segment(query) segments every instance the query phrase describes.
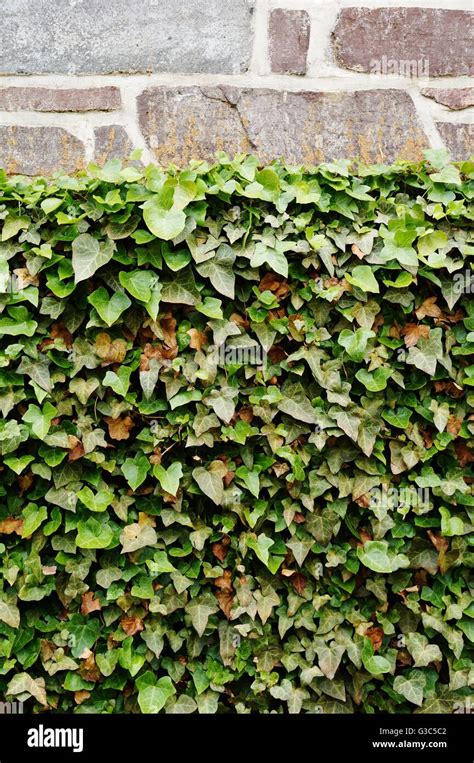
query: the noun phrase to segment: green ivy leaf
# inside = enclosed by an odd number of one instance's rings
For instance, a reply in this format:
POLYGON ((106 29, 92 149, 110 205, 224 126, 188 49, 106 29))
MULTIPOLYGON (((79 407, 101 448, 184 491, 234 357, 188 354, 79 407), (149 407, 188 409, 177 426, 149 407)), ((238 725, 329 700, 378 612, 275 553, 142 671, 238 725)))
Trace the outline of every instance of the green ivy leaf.
POLYGON ((156 198, 152 198, 143 205, 143 218, 148 228, 156 237, 167 241, 176 238, 184 229, 186 221, 186 215, 182 210, 177 211, 167 210, 160 207, 156 198))
POLYGON ((110 240, 101 242, 88 233, 82 233, 73 240, 72 247, 72 265, 76 284, 89 278, 95 274, 97 270, 109 262, 112 258, 116 250, 116 246, 114 242, 110 240))
POLYGON ((127 310, 132 304, 129 298, 121 292, 116 292, 110 297, 106 289, 102 287, 93 292, 87 299, 97 311, 103 322, 110 327, 115 323, 125 310, 127 310))
POLYGON ((397 554, 391 551, 386 541, 367 541, 364 545, 357 547, 357 555, 363 565, 378 573, 391 573, 401 568, 409 566, 409 559, 403 554, 397 554))

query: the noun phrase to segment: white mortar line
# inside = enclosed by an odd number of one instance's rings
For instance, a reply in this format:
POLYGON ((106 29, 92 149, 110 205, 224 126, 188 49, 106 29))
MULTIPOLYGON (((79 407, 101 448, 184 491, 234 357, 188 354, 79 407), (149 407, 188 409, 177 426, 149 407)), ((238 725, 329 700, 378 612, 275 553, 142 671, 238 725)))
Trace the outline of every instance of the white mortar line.
POLYGON ((113 124, 127 125, 126 118, 122 111, 110 112, 88 112, 84 113, 70 112, 43 112, 27 111, 7 112, 0 111, 0 124, 4 125, 13 124, 17 124, 23 126, 49 126, 54 125, 67 127, 72 132, 81 132, 86 124, 91 127, 109 126, 113 124))
MULTIPOLYGON (((432 102, 427 104, 428 108, 430 109, 433 120, 437 122, 446 122, 458 124, 469 124, 474 125, 474 107, 472 107, 460 110, 451 110, 445 106, 429 99, 432 102)), ((423 96, 423 101, 429 100, 424 97, 423 96)))
MULTIPOLYGON (((92 131, 98 115, 90 113, 85 119, 83 115, 76 114, 65 114, 34 112, 0 112, 0 126, 16 126, 33 127, 54 126, 66 129, 82 141, 86 142, 91 140, 92 131)), ((104 124, 110 124, 110 119, 109 122, 104 124)))
MULTIPOLYGON (((335 58, 332 43, 332 35, 336 22, 339 10, 337 5, 333 4, 323 7, 319 7, 312 4, 307 7, 310 18, 311 33, 310 40, 310 45, 308 53, 308 64, 307 77, 328 77, 335 78, 339 76, 342 71, 351 71, 349 70, 341 69, 338 65, 335 58)), ((359 74, 356 72, 351 72, 349 76, 355 74, 359 74)))
POLYGON ((421 125, 430 141, 431 147, 437 149, 446 147, 444 142, 436 126, 435 120, 432 118, 430 107, 427 103, 427 99, 423 96, 421 94, 417 88, 413 87, 408 90, 412 98, 421 125))
POLYGON ((154 160, 148 147, 139 125, 137 98, 141 90, 136 87, 133 83, 124 81, 121 86, 122 108, 122 114, 124 121, 124 126, 134 148, 138 148, 142 150, 142 160, 146 165, 154 160))
POLYGON ((256 75, 266 75, 270 70, 268 55, 268 0, 255 0, 253 19, 253 46, 249 72, 256 75))
MULTIPOLYGON (((408 77, 358 72, 343 68, 335 68, 326 63, 326 71, 317 73, 315 64, 311 67, 314 71, 305 76, 271 74, 264 76, 251 72, 236 75, 216 74, 193 74, 167 73, 123 75, 54 75, 0 76, 0 88, 14 86, 26 88, 45 87, 52 89, 71 88, 85 89, 102 86, 133 87, 137 93, 149 87, 217 86, 222 85, 249 88, 267 87, 272 89, 309 91, 324 90, 330 91, 383 88, 404 89, 414 83, 423 86, 438 86, 442 88, 465 87, 472 86, 472 79, 467 76, 413 79, 408 77)), ((87 117, 94 115, 109 122, 115 120, 122 110, 84 112, 87 117)), ((56 117, 60 114, 66 115, 70 112, 54 112, 56 117)), ((48 112, 29 112, 46 114, 48 112)))

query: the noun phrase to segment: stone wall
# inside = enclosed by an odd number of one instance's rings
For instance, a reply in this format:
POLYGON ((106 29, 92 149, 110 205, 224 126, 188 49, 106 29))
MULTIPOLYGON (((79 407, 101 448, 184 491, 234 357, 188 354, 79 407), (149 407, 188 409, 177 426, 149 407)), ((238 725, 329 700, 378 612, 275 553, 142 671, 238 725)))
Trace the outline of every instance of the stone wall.
POLYGON ((418 159, 426 147, 448 147, 455 159, 465 159, 473 150, 473 17, 471 0, 363 0, 363 6, 349 0, 114 0, 3 0, 0 33, 0 163, 9 173, 44 174, 61 169, 72 173, 93 161, 101 163, 114 156, 126 157, 134 147, 142 149, 142 161, 183 164, 192 159, 212 159, 216 151, 256 153, 264 161, 283 155, 291 163, 314 163, 348 156, 385 164, 397 158, 418 159))

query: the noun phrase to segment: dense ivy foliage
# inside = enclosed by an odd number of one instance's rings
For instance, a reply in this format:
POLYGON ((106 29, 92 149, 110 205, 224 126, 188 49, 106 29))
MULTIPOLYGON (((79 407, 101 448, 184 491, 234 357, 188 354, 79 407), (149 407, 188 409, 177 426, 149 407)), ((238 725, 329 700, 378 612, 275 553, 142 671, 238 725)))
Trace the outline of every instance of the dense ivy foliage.
POLYGON ((442 151, 428 151, 423 165, 353 166, 348 160, 306 168, 275 164, 260 170, 254 157, 220 158, 216 166, 195 162, 183 170, 109 164, 81 176, 29 179, 0 175, 0 492, 0 694, 10 700, 27 700, 36 711, 119 712, 454 712, 469 702, 474 609, 467 572, 472 564, 474 401, 474 306, 471 297, 473 162, 453 165, 442 151))

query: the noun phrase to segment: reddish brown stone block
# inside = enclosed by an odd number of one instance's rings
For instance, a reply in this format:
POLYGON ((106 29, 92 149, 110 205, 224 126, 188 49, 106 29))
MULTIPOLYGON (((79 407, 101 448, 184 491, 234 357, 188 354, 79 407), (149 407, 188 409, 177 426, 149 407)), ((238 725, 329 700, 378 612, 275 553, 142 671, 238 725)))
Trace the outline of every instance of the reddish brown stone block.
POLYGON ((265 89, 241 89, 233 87, 194 87, 157 87, 146 90, 138 97, 138 110, 141 129, 156 160, 161 164, 176 163, 182 166, 192 159, 214 160, 216 151, 225 151, 231 155, 241 152, 255 153, 263 163, 282 156, 290 163, 315 163, 336 158, 357 157, 368 162, 389 162, 397 158, 418 161, 429 144, 418 120, 412 100, 408 94, 400 90, 378 90, 347 92, 294 92, 265 89))
POLYGON ((474 59, 472 55, 473 17, 468 11, 412 7, 371 9, 350 7, 341 10, 333 35, 336 59, 341 66, 363 72, 377 72, 377 65, 381 73, 393 73, 391 63, 396 61, 401 75, 410 73, 414 65, 419 69, 418 76, 469 75, 474 71, 474 59), (384 63, 390 71, 384 72, 384 63))
POLYGON ((290 10, 276 9, 271 12, 269 23, 269 52, 272 72, 287 74, 305 75, 307 66, 307 56, 310 34, 310 19, 308 13, 303 10, 290 10))
POLYGON ((20 111, 24 110, 46 112, 76 112, 99 111, 109 111, 121 108, 121 98, 119 88, 112 86, 78 89, 62 89, 35 87, 10 87, 0 88, 0 111, 20 111))
POLYGON ((466 161, 474 152, 474 124, 439 123, 438 121, 437 127, 440 134, 451 154, 452 159, 456 161, 466 161))
POLYGON ((474 105, 474 88, 455 88, 449 89, 425 88, 421 91, 424 96, 434 99, 438 103, 446 106, 452 110, 461 110, 474 105))

